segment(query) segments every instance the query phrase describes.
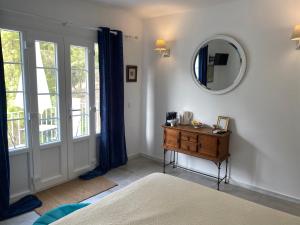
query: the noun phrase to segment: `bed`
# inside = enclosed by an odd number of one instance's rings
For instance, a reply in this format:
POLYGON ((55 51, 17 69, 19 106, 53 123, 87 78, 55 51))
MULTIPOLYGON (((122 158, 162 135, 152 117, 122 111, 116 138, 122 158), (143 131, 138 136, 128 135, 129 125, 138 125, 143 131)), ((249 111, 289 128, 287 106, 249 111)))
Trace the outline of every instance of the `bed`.
POLYGON ((135 182, 123 189, 113 193, 105 197, 97 203, 90 205, 71 214, 53 223, 53 225, 300 225, 300 218, 286 213, 262 206, 197 184, 179 178, 164 174, 154 173, 135 182))

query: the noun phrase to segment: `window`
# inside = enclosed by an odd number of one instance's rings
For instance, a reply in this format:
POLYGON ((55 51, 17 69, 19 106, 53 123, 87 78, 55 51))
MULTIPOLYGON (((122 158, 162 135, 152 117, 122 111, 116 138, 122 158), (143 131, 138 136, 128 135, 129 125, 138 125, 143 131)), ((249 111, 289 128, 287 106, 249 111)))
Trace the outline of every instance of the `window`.
POLYGON ((35 41, 36 72, 37 78, 38 109, 39 115, 39 141, 41 145, 60 141, 59 116, 59 103, 58 80, 57 51, 57 47, 55 43, 49 42, 39 41, 35 41))
POLYGON ((88 80, 88 49, 85 47, 71 45, 70 50, 71 56, 70 54, 71 60, 71 77, 72 99, 72 118, 73 134, 73 138, 84 136, 89 136, 89 100, 88 85, 89 87, 88 80))
POLYGON ((4 70, 6 87, 7 103, 7 111, 8 133, 8 142, 10 150, 16 149, 23 148, 27 147, 27 141, 26 110, 24 96, 24 70, 22 50, 22 37, 21 32, 9 30, 0 29, 1 34, 2 46, 4 65, 4 70))
POLYGON ((95 60, 95 102, 96 114, 95 121, 96 127, 95 125, 96 132, 97 134, 101 132, 101 128, 100 111, 100 85, 99 68, 99 52, 98 45, 96 42, 94 46, 95 58, 94 56, 95 60))

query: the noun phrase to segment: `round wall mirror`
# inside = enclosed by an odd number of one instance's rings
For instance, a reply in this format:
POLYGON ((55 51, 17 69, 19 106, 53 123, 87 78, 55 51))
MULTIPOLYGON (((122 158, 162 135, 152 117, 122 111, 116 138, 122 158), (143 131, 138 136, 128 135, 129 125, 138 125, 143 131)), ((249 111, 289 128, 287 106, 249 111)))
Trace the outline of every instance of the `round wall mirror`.
POLYGON ((192 71, 193 77, 195 81, 200 87, 209 92, 215 94, 223 94, 232 90, 239 84, 243 77, 245 73, 246 69, 246 58, 245 53, 241 45, 234 39, 228 36, 222 35, 217 35, 202 43, 195 53, 193 58, 192 65, 192 71))

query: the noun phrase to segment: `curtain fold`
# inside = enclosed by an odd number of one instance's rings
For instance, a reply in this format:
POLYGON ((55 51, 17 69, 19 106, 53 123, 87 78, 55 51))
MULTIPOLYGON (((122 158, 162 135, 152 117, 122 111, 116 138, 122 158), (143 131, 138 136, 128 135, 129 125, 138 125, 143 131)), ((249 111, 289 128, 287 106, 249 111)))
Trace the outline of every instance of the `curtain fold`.
POLYGON ((100 105, 101 127, 101 133, 97 141, 99 141, 98 154, 99 166, 92 171, 89 172, 79 177, 82 179, 91 179, 97 176, 101 176, 113 168, 126 164, 128 160, 127 155, 125 136, 124 107, 124 75, 123 52, 123 35, 121 31, 111 30, 106 27, 101 27, 98 32, 99 61, 100 89, 100 105))
POLYGON ((0 144, 0 221, 11 217, 19 215, 23 213, 31 211, 36 208, 41 206, 43 204, 34 196, 30 195, 23 198, 17 202, 11 205, 9 204, 10 198, 10 172, 9 155, 8 146, 7 123, 7 110, 6 93, 4 71, 4 67, 2 51, 1 36, 0 39, 0 139, 1 137, 0 144))
POLYGON ((207 73, 208 55, 208 46, 204 46, 206 47, 202 47, 199 52, 199 76, 198 78, 202 85, 207 86, 207 73))

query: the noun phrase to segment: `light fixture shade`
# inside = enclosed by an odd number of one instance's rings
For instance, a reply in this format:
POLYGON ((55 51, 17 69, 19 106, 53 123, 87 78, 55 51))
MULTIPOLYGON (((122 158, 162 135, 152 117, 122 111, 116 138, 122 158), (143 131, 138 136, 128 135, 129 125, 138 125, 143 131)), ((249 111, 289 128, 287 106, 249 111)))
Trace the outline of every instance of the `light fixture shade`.
POLYGON ((166 41, 163 39, 157 39, 155 43, 155 50, 162 51, 162 50, 166 50, 167 49, 166 45, 166 41))
POLYGON ((300 25, 296 25, 293 32, 291 39, 292 40, 300 40, 300 25))

